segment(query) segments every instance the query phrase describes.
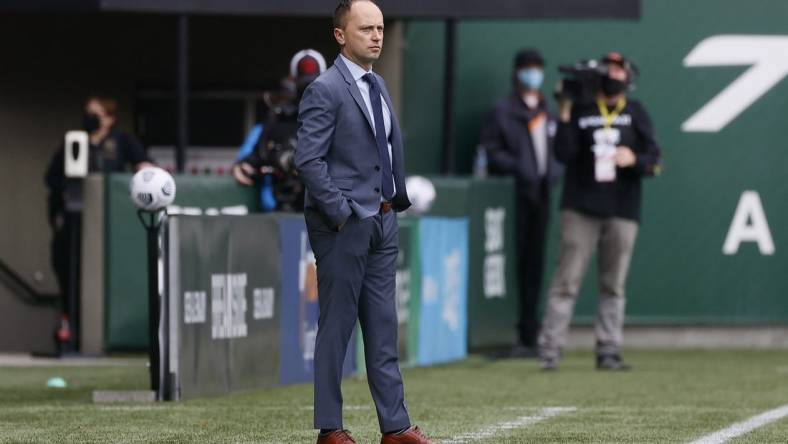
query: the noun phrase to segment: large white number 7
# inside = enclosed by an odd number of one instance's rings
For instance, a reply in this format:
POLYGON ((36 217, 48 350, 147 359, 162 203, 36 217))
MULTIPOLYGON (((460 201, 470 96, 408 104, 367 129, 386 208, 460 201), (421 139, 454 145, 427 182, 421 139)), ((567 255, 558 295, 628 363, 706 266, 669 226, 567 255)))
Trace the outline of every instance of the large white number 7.
POLYGON ((700 42, 684 59, 684 67, 753 65, 749 69, 682 124, 682 130, 688 132, 718 132, 785 77, 788 72, 788 36, 766 36, 720 35, 707 38, 700 42))

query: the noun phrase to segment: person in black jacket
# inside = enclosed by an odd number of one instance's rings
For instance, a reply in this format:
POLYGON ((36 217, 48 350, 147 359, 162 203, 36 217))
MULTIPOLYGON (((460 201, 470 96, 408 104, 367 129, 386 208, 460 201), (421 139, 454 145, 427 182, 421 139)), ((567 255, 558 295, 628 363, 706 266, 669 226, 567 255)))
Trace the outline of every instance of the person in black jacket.
POLYGON ((541 293, 546 234, 550 207, 550 189, 560 177, 561 169, 553 154, 553 138, 555 134, 556 122, 540 92, 544 74, 544 60, 541 54, 533 49, 524 49, 516 54, 513 69, 513 92, 499 101, 490 113, 488 121, 481 134, 481 143, 487 153, 490 174, 514 176, 516 184, 516 222, 519 284, 519 302, 518 343, 510 353, 516 357, 535 357, 537 334, 539 329, 537 311, 541 293))
MULTIPOLYGON (((83 104, 82 129, 89 134, 88 168, 90 173, 101 173, 120 172, 128 170, 137 171, 153 164, 140 143, 132 136, 122 131, 116 127, 117 102, 112 98, 100 96, 89 96, 83 104)), ((49 163, 44 180, 49 192, 48 201, 48 218, 53 234, 51 246, 51 263, 56 275, 62 300, 62 314, 59 328, 56 334, 59 342, 68 342, 72 334, 67 311, 69 306, 69 290, 72 286, 70 260, 76 252, 72 251, 72 242, 69 238, 74 223, 75 213, 66 207, 66 195, 70 190, 65 173, 65 146, 61 143, 49 163)))
POLYGON ((657 175, 660 168, 660 153, 649 114, 639 102, 628 98, 626 94, 634 72, 631 63, 617 53, 610 53, 602 59, 606 74, 601 77, 600 90, 592 103, 574 105, 566 98, 561 100, 556 142, 556 156, 566 167, 561 209, 561 234, 559 260, 549 293, 548 305, 539 339, 539 356, 542 369, 552 370, 557 368, 560 352, 565 343, 577 295, 588 263, 596 249, 598 253, 598 287, 599 297, 597 321, 595 325, 597 368, 605 370, 625 370, 631 367, 620 358, 625 305, 625 283, 639 225, 641 208, 641 181, 643 177, 657 175))

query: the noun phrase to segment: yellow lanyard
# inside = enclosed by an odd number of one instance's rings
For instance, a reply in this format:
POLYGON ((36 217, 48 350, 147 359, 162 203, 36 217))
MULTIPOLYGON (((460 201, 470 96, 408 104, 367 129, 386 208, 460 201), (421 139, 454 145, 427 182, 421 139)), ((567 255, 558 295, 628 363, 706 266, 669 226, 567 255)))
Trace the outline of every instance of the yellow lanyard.
POLYGON ((606 130, 610 129, 617 118, 626 106, 626 100, 623 96, 617 103, 612 113, 608 109, 606 105, 602 99, 597 98, 597 104, 599 111, 602 116, 604 120, 604 126, 606 130))

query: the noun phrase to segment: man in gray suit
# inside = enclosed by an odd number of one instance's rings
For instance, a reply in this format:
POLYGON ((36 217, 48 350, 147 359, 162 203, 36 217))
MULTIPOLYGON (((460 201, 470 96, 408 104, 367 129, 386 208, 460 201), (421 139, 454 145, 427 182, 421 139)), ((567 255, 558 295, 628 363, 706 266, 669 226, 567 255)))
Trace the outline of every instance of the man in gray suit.
POLYGON ((314 427, 320 429, 317 444, 355 443, 343 428, 341 381, 343 363, 356 319, 360 321, 364 341, 368 382, 376 406, 383 443, 430 443, 417 427, 411 426, 404 398, 403 385, 398 363, 395 294, 395 264, 398 252, 398 227, 394 211, 403 211, 410 206, 405 186, 402 138, 392 103, 382 78, 370 69, 382 51, 384 24, 382 12, 372 0, 341 0, 334 14, 334 36, 341 48, 341 53, 332 66, 307 88, 300 103, 298 138, 295 159, 297 168, 306 187, 305 216, 310 241, 316 258, 320 314, 315 352, 314 427))

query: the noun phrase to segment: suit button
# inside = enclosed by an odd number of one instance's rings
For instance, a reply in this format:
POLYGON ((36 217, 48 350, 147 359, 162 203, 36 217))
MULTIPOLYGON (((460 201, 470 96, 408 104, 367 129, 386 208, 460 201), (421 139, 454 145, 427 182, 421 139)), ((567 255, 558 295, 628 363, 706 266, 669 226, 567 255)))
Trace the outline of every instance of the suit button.
POLYGON ((376 166, 374 167, 375 171, 380 171, 381 169, 381 167, 380 166, 376 166))
POLYGON ((381 192, 379 191, 381 190, 377 187, 373 190, 377 193, 381 192))

